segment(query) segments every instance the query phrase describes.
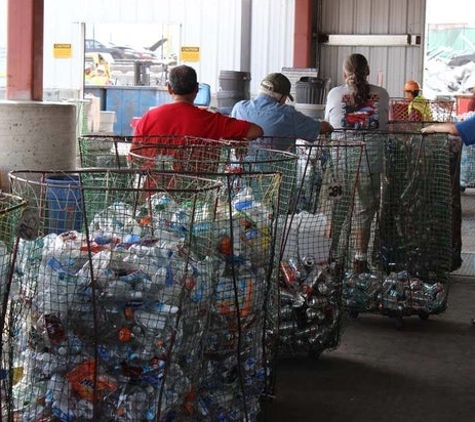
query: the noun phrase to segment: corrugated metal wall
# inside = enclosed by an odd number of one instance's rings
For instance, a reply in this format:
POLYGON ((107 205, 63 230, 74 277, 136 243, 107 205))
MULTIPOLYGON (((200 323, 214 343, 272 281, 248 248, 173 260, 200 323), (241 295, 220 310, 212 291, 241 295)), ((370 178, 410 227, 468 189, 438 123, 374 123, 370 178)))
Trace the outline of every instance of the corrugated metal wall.
MULTIPOLYGON (((141 46, 153 43, 163 35, 164 25, 172 24, 180 28, 179 45, 200 46, 201 61, 191 63, 197 70, 201 81, 209 83, 213 93, 219 88, 219 70, 242 70, 251 72, 251 93, 256 93, 260 81, 267 73, 293 66, 293 47, 295 0, 251 0, 251 23, 242 18, 243 0, 76 0, 70 3, 59 0, 45 0, 45 87, 71 87, 79 84, 82 70, 82 58, 74 56, 72 60, 52 59, 52 44, 72 42, 74 52, 81 40, 78 22, 86 22, 86 36, 114 42, 114 37, 136 39, 141 36, 141 46), (250 65, 243 62, 241 49, 249 47, 240 45, 249 33, 252 41, 250 65)), ((322 34, 369 34, 376 35, 417 34, 422 36, 422 44, 418 46, 385 46, 381 47, 361 46, 335 46, 320 44, 320 75, 330 77, 333 85, 342 83, 341 65, 347 54, 357 51, 367 56, 371 67, 370 82, 383 84, 393 96, 402 96, 401 87, 408 78, 422 80, 424 50, 425 0, 321 0, 319 29, 322 34)))
POLYGON ((44 86, 50 88, 78 87, 82 73, 73 74, 70 69, 74 67, 82 72, 82 59, 77 57, 70 60, 60 60, 52 58, 52 47, 54 43, 73 43, 73 54, 78 51, 78 45, 81 41, 80 27, 77 22, 86 22, 86 38, 94 37, 104 42, 111 41, 121 43, 138 44, 134 40, 143 40, 138 46, 150 45, 161 37, 165 27, 175 26, 180 28, 180 36, 179 45, 184 46, 199 46, 201 57, 199 62, 188 63, 196 68, 200 80, 210 84, 214 93, 218 88, 219 70, 251 71, 251 92, 255 92, 260 81, 267 73, 280 70, 283 66, 292 66, 293 54, 294 0, 252 0, 251 23, 242 19, 242 0, 94 0, 76 0, 72 2, 65 2, 61 0, 45 0, 45 67, 44 86), (252 36, 251 66, 241 62, 241 44, 244 32, 252 36))
POLYGON ((342 64, 346 56, 354 52, 358 52, 365 55, 369 61, 371 72, 369 79, 371 83, 380 84, 386 88, 393 97, 403 96, 402 88, 406 80, 410 78, 418 80, 422 82, 424 53, 425 0, 322 0, 322 13, 320 25, 323 34, 400 35, 409 34, 422 36, 421 46, 333 46, 325 44, 320 45, 320 75, 330 77, 334 86, 343 83, 342 64))
POLYGON ((88 0, 69 2, 58 0, 45 0, 45 14, 50 30, 45 32, 45 67, 52 71, 45 75, 45 87, 70 86, 70 82, 57 68, 62 64, 48 55, 54 42, 72 42, 74 46, 81 42, 77 22, 86 22, 86 38, 96 37, 103 42, 112 41, 131 44, 139 47, 154 44, 172 26, 179 32, 179 41, 175 40, 178 50, 180 46, 200 46, 201 61, 191 63, 196 69, 201 81, 210 83, 214 87, 218 80, 219 69, 240 70, 241 12, 241 0, 139 0, 112 0, 92 1, 88 0), (49 78, 50 73, 56 77, 49 78), (143 40, 139 45, 137 40, 143 40))
POLYGON ((254 0, 252 14, 252 34, 251 71, 251 92, 256 93, 261 80, 269 73, 281 71, 282 67, 292 67, 293 63, 293 50, 295 11, 295 0, 254 0))

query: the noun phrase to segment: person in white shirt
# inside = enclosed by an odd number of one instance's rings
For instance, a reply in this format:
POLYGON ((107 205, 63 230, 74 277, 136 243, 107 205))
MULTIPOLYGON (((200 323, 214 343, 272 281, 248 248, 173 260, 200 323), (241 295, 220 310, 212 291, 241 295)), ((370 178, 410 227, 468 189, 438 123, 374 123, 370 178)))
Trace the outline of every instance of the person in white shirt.
MULTIPOLYGON (((356 273, 369 272, 367 256, 372 223, 379 209, 380 203, 380 193, 381 175, 383 171, 384 154, 384 135, 378 132, 388 130, 389 110, 389 93, 383 88, 369 83, 368 78, 370 70, 367 60, 362 54, 355 53, 348 56, 343 63, 344 84, 333 88, 328 93, 325 111, 325 118, 335 130, 332 134, 332 139, 341 139, 347 141, 365 141, 365 147, 363 161, 358 179, 357 192, 360 205, 355 213, 355 253, 352 270, 356 273)), ((332 230, 337 230, 332 236, 335 242, 339 242, 340 231, 348 221, 336 221, 336 218, 348 215, 349 210, 334 209, 332 221, 332 230)), ((336 203, 336 209, 340 206, 336 203)))

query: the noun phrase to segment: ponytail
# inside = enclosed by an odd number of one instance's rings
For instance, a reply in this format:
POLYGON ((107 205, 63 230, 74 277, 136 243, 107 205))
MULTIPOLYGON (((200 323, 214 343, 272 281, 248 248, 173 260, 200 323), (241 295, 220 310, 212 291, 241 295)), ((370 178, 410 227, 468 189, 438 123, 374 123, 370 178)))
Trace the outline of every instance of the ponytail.
POLYGON ((370 87, 367 78, 369 72, 369 68, 367 60, 363 55, 355 53, 348 56, 345 61, 343 67, 346 77, 346 83, 350 89, 351 105, 357 108, 359 108, 365 105, 369 99, 370 95, 370 87))

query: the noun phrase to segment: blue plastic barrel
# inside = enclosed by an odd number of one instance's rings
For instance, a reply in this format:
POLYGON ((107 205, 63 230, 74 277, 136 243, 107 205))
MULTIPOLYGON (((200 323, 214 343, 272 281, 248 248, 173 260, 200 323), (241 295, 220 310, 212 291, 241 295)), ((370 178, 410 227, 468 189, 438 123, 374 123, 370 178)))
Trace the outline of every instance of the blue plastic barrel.
POLYGON ((83 216, 82 194, 80 188, 79 176, 71 174, 57 175, 46 177, 46 198, 48 213, 48 233, 54 233, 59 234, 71 230, 81 231, 83 216))

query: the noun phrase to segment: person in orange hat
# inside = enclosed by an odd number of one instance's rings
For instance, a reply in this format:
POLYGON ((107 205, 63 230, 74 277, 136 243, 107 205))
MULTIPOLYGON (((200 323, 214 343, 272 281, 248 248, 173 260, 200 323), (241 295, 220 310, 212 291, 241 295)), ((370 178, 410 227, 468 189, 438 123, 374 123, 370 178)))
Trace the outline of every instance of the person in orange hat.
POLYGON ((410 121, 433 121, 433 118, 431 110, 429 101, 423 96, 421 92, 421 88, 418 82, 414 80, 408 80, 404 86, 404 96, 408 101, 408 115, 410 121))

